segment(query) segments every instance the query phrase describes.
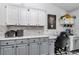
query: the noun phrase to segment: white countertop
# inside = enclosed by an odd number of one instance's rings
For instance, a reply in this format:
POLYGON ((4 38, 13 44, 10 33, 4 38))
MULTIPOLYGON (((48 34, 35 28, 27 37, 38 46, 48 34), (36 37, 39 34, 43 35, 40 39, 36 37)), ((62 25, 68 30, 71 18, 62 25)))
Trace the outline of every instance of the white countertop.
POLYGON ((53 39, 57 38, 57 36, 49 36, 49 39, 53 39))
POLYGON ((50 37, 47 35, 39 35, 37 36, 29 36, 17 37, 5 38, 0 38, 0 40, 8 40, 19 39, 31 38, 35 38, 46 37, 50 37))
POLYGON ((57 36, 53 36, 43 35, 36 35, 32 36, 28 36, 16 37, 4 38, 0 38, 0 40, 10 40, 21 39, 25 39, 28 38, 26 39, 31 38, 36 38, 47 37, 50 39, 54 39, 58 37, 57 36))

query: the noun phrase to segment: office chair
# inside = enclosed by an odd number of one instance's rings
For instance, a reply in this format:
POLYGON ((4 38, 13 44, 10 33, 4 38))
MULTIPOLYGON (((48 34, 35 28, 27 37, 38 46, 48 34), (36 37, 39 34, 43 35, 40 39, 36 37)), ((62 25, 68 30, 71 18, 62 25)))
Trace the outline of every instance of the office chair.
POLYGON ((61 55, 68 54, 69 50, 69 37, 67 33, 65 32, 61 32, 59 36, 57 38, 55 42, 55 54, 57 55, 61 55))

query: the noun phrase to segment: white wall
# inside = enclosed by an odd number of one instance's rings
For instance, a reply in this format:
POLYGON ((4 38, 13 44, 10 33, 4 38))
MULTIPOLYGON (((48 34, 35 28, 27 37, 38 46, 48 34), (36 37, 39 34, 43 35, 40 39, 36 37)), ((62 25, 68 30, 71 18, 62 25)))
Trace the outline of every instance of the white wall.
POLYGON ((71 15, 76 16, 76 19, 74 27, 74 32, 75 30, 74 34, 79 36, 79 9, 76 10, 70 13, 71 15))
POLYGON ((66 13, 66 11, 57 7, 50 3, 26 3, 28 4, 23 4, 24 6, 28 6, 32 8, 35 8, 42 9, 46 10, 46 13, 49 14, 56 15, 57 18, 55 19, 57 20, 56 24, 57 26, 55 31, 54 29, 48 30, 47 27, 47 17, 46 19, 45 32, 47 34, 52 35, 56 32, 59 31, 57 32, 62 31, 63 31, 63 29, 60 25, 58 20, 60 19, 58 18, 66 13))

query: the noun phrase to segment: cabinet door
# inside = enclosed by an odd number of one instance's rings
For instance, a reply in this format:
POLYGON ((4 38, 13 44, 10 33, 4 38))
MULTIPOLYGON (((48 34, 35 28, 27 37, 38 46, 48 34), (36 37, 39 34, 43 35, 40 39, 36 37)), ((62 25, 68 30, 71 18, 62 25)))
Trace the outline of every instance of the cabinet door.
POLYGON ((46 15, 45 11, 43 11, 39 10, 39 25, 44 26, 46 22, 45 21, 46 19, 46 15))
POLYGON ((19 8, 15 6, 7 6, 7 25, 17 25, 18 24, 19 14, 19 8))
POLYGON ((29 12, 29 25, 38 25, 38 10, 30 9, 29 12))
POLYGON ((0 25, 5 25, 6 19, 6 9, 5 5, 1 4, 0 5, 0 25))
POLYGON ((28 25, 28 17, 29 19, 28 15, 29 17, 28 12, 29 14, 28 10, 29 9, 24 8, 20 8, 20 13, 19 24, 22 25, 28 25))
POLYGON ((27 44, 23 45, 17 45, 16 48, 16 54, 19 55, 28 55, 28 48, 27 44))
POLYGON ((44 42, 40 43, 40 55, 47 55, 48 53, 48 42, 44 42))
POLYGON ((1 47, 1 55, 15 55, 15 50, 14 46, 3 46, 5 47, 1 47))
POLYGON ((74 40, 74 44, 72 45, 74 45, 74 49, 79 49, 79 39, 75 39, 77 40, 74 40))
POLYGON ((54 55, 54 43, 52 42, 53 43, 49 43, 49 53, 50 55, 54 55))
POLYGON ((38 43, 32 43, 30 44, 29 53, 31 55, 39 55, 39 47, 38 43))

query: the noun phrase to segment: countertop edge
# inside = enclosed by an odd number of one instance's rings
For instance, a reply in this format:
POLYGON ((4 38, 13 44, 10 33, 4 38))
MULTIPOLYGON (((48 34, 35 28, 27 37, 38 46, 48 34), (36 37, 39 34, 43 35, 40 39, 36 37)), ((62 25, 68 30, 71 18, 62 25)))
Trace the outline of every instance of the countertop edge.
POLYGON ((47 35, 41 35, 37 36, 28 36, 18 37, 6 38, 0 38, 0 40, 9 40, 20 39, 24 39, 27 38, 25 39, 33 38, 37 38, 44 37, 48 37, 49 39, 49 36, 47 35))

